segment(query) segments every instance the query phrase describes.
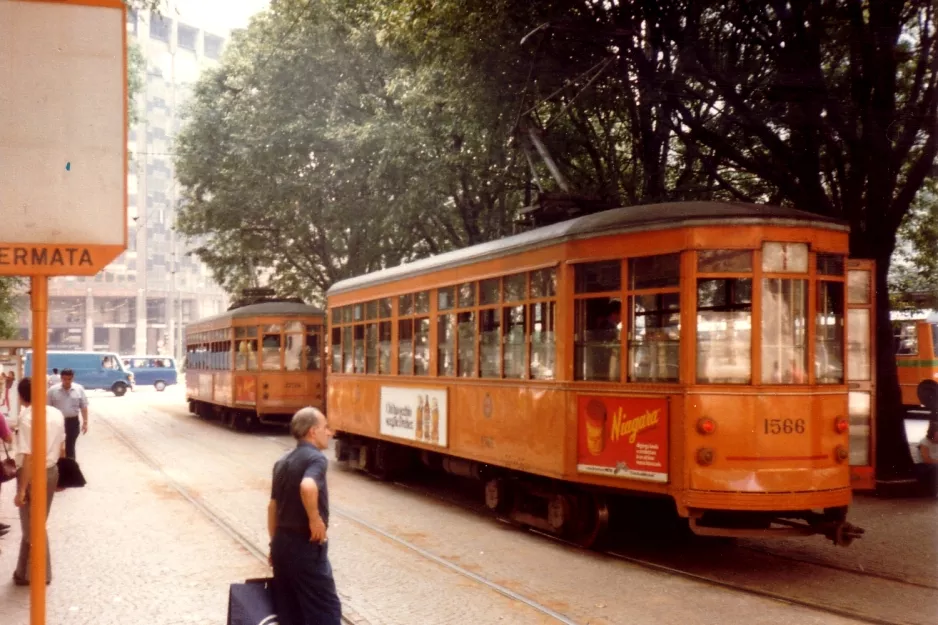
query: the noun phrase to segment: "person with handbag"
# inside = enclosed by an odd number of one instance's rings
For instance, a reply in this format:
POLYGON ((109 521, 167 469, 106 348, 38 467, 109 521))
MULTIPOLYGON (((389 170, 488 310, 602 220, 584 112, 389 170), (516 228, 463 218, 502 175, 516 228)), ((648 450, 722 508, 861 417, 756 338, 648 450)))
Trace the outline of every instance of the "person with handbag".
MULTIPOLYGON (((22 534, 17 565, 13 575, 14 584, 22 586, 29 585, 30 519, 30 484, 32 480, 31 456, 34 452, 32 442, 31 379, 27 377, 20 380, 17 389, 20 399, 21 410, 15 440, 15 456, 18 473, 17 480, 17 493, 13 503, 18 507, 22 534)), ((65 418, 60 410, 52 406, 46 406, 46 450, 34 450, 44 454, 47 480, 46 517, 47 521, 58 480, 58 458, 65 456, 65 418)), ((51 553, 47 534, 46 565, 46 584, 51 583, 51 553)))
MULTIPOLYGON (((8 481, 16 476, 15 462, 10 456, 7 446, 13 444, 13 436, 4 416, 0 414, 0 444, 3 448, 4 454, 4 458, 0 462, 0 483, 8 481)), ((0 523, 0 538, 11 530, 10 524, 0 523)))

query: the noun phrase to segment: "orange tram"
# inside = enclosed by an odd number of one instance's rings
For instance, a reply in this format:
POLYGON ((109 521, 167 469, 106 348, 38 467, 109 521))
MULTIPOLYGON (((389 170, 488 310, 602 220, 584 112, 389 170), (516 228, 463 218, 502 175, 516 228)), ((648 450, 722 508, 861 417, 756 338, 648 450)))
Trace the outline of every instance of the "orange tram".
MULTIPOLYGON (((845 520, 851 499, 851 461, 860 480, 872 478, 871 268, 848 258, 848 227, 838 221, 792 209, 744 204, 676 203, 614 209, 335 283, 327 294, 330 319, 328 408, 339 460, 379 475, 419 465, 485 481, 485 505, 519 523, 587 545, 594 545, 608 526, 610 500, 621 495, 668 498, 696 534, 721 536, 822 535, 844 546, 863 532, 845 520)), ((640 514, 643 498, 633 498, 628 508, 640 514)))
POLYGON ((200 320, 186 328, 186 391, 190 411, 204 418, 217 418, 237 429, 247 430, 257 423, 288 423, 294 411, 310 404, 324 410, 325 372, 322 366, 325 317, 323 310, 295 301, 265 301, 232 308, 222 314, 200 320))

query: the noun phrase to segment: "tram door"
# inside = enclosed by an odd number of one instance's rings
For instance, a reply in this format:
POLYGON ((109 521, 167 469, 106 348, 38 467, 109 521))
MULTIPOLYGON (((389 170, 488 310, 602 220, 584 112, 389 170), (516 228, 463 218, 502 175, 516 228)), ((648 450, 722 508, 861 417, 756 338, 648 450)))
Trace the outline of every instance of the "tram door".
POLYGON ((848 388, 849 434, 849 460, 851 468, 851 484, 854 490, 875 490, 875 356, 875 299, 874 260, 849 259, 847 267, 847 293, 846 304, 847 327, 846 372, 848 388))

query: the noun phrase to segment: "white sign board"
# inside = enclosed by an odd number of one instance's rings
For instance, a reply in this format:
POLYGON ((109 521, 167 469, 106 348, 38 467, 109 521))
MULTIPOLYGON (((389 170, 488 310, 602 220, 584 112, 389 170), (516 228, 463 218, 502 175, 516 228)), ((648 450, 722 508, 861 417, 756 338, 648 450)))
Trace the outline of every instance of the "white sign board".
POLYGON ((381 434, 435 446, 446 447, 448 443, 448 421, 447 390, 394 387, 381 386, 380 429, 381 434))
POLYGON ((93 274, 126 248, 126 126, 125 15, 121 0, 75 0, 60 2, 0 0, 0 207, 0 274, 93 274))

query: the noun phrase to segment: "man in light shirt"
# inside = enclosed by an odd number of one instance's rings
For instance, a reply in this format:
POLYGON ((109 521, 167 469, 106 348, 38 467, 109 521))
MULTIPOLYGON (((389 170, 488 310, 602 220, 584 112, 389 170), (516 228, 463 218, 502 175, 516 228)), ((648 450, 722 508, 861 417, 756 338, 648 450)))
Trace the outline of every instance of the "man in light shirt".
MULTIPOLYGON (((17 467, 17 493, 13 502, 19 509, 22 536, 16 569, 13 574, 14 582, 18 585, 29 585, 30 517, 30 500, 32 476, 31 457, 33 453, 32 439, 31 380, 28 376, 19 382, 17 389, 22 407, 15 439, 15 459, 17 467)), ((46 512, 47 520, 58 481, 58 459, 64 455, 65 433, 65 420, 61 411, 52 406, 46 406, 46 447, 44 451, 47 483, 46 512)), ((51 583, 51 558, 47 535, 46 566, 46 584, 51 583)))
POLYGON ((65 416, 66 438, 66 457, 76 460, 76 443, 80 432, 86 435, 88 430, 88 400, 84 389, 81 385, 74 382, 74 371, 68 367, 61 371, 61 383, 50 387, 48 391, 47 404, 55 407, 65 416), (79 423, 79 415, 82 419, 82 424, 79 423))
POLYGON ((61 383, 61 377, 59 374, 59 368, 53 368, 52 373, 48 376, 47 381, 47 387, 51 387, 61 383))

